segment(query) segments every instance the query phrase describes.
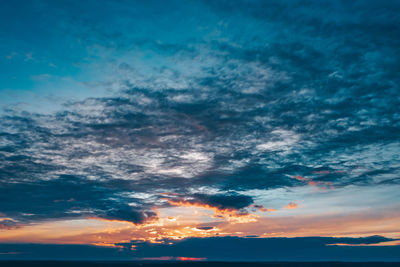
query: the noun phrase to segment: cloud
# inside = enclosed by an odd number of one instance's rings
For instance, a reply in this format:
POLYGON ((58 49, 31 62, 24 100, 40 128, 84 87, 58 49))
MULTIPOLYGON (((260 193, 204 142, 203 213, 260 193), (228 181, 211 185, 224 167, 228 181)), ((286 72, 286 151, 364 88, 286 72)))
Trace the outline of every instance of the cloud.
POLYGON ((4 230, 7 229, 13 229, 19 227, 18 222, 10 218, 0 218, 0 229, 4 230))
POLYGON ((200 230, 204 230, 209 231, 207 230, 211 230, 215 227, 209 226, 205 226, 201 227, 195 227, 200 230))
POLYGON ((107 211, 105 215, 99 215, 106 219, 111 220, 117 220, 131 222, 135 224, 140 224, 149 221, 153 221, 157 219, 157 214, 154 212, 148 211, 142 212, 144 211, 136 211, 132 208, 128 206, 129 207, 125 207, 122 209, 114 209, 107 211))
POLYGON ((183 206, 196 207, 213 210, 216 218, 223 218, 229 221, 234 222, 245 223, 252 222, 256 221, 257 215, 249 213, 246 208, 250 207, 253 202, 253 200, 250 196, 234 194, 217 194, 213 195, 205 194, 200 194, 198 193, 193 195, 184 197, 172 198, 168 198, 167 201, 173 206, 183 206))
POLYGON ((253 199, 249 196, 232 194, 232 195, 226 194, 228 195, 220 194, 213 195, 199 194, 195 194, 194 193, 193 198, 194 203, 200 203, 208 205, 215 207, 219 209, 240 209, 245 208, 252 204, 253 203, 253 199))
MULTIPOLYGON (((248 195, 247 191, 281 189, 290 192, 296 187, 309 185, 322 189, 340 189, 350 186, 371 187, 388 184, 398 191, 399 181, 400 119, 397 57, 399 44, 398 23, 398 4, 394 1, 385 2, 321 3, 317 1, 270 2, 252 1, 248 3, 202 1, 193 5, 172 4, 165 9, 154 9, 146 4, 108 3, 89 12, 93 3, 66 6, 49 2, 45 5, 62 20, 51 30, 79 39, 89 53, 78 65, 85 79, 79 83, 97 92, 109 87, 112 93, 106 95, 98 94, 80 99, 67 99, 56 112, 40 113, 12 108, 3 111, 0 120, 0 212, 20 223, 32 223, 45 220, 90 217, 128 221, 138 224, 158 218, 153 209, 169 206, 162 192, 178 194, 179 198, 168 197, 173 203, 209 206, 217 210, 232 210, 239 215, 255 208, 263 212, 270 203, 258 203, 258 195, 248 195), (166 37, 164 28, 174 31, 166 37), (155 13, 160 20, 152 19, 155 13), (180 10, 177 15, 170 10, 180 10)), ((48 50, 39 47, 31 50, 36 59, 42 57, 37 51, 48 50)), ((277 196, 271 202, 286 203, 277 196)), ((80 53, 76 52, 76 58, 83 58, 80 53)))
POLYGON ((289 204, 284 207, 287 209, 297 209, 298 208, 298 204, 294 202, 290 202, 289 204))
POLYGON ((100 217, 112 220, 117 220, 128 221, 134 223, 143 223, 148 220, 152 220, 156 218, 156 214, 151 211, 142 211, 143 206, 138 208, 132 207, 126 204, 123 197, 112 198, 119 191, 115 191, 110 188, 106 188, 98 182, 91 182, 75 176, 62 175, 55 179, 47 181, 39 181, 28 183, 20 183, 16 184, 2 183, 1 190, 2 198, 8 199, 9 204, 0 206, 2 211, 10 216, 19 220, 18 224, 28 223, 34 221, 63 218, 96 217, 100 217))
MULTIPOLYGON (((330 182, 314 181, 309 178, 304 177, 297 175, 295 176, 291 176, 291 178, 301 181, 305 182, 311 186, 314 187, 318 187, 318 189, 328 190, 329 189, 334 189, 333 185, 332 187, 332 182, 330 182)), ((325 175, 330 173, 330 171, 314 171, 313 174, 325 175)), ((342 173, 339 171, 335 171, 335 173, 342 173)))
POLYGON ((252 206, 262 212, 272 212, 276 211, 276 209, 266 208, 262 205, 253 204, 252 206))

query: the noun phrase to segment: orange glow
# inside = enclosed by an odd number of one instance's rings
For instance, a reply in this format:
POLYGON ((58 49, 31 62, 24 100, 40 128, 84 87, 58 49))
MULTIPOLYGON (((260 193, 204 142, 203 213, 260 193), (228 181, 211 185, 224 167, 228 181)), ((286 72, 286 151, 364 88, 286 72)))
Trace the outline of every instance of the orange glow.
POLYGON ((223 218, 233 223, 246 223, 253 222, 257 221, 258 215, 240 211, 239 210, 229 209, 223 209, 206 204, 197 202, 186 201, 182 200, 177 201, 169 199, 166 200, 173 206, 188 207, 196 207, 211 210, 215 213, 213 217, 218 218, 223 218))
POLYGON ((290 209, 294 209, 298 208, 298 204, 294 202, 290 202, 289 204, 285 206, 285 208, 290 209))
POLYGON ((159 257, 150 257, 140 258, 140 260, 153 261, 189 261, 203 261, 207 259, 205 258, 187 257, 178 257, 166 256, 163 256, 159 257))
POLYGON ((396 240, 397 241, 388 241, 379 243, 369 244, 350 244, 342 243, 326 244, 329 246, 396 246, 400 245, 400 241, 396 240))
MULTIPOLYGON (((381 235, 393 238, 400 238, 398 223, 400 219, 400 210, 395 208, 364 214, 345 214, 331 213, 315 215, 280 216, 282 211, 275 212, 268 217, 260 216, 254 222, 240 223, 226 219, 223 215, 218 216, 208 209, 188 205, 186 206, 176 206, 157 209, 160 220, 142 225, 135 225, 129 222, 92 218, 88 219, 84 218, 78 219, 38 223, 0 231, 0 242, 50 243, 65 244, 92 244, 98 246, 106 246, 115 247, 114 243, 128 243, 132 240, 143 241, 154 243, 164 243, 191 237, 244 236, 252 235, 262 237, 288 237, 311 236, 337 236, 358 237, 374 235, 381 235)), ((378 245, 388 245, 391 243, 384 243, 378 245)))
POLYGON ((177 260, 184 261, 202 261, 206 260, 206 258, 202 258, 188 257, 177 257, 177 260))
POLYGON ((11 218, 5 217, 4 217, 2 218, 0 218, 0 222, 5 221, 16 221, 11 218))
POLYGON ((103 218, 99 217, 86 217, 86 219, 91 220, 95 220, 109 222, 126 223, 134 225, 136 225, 132 222, 124 220, 110 219, 103 218))

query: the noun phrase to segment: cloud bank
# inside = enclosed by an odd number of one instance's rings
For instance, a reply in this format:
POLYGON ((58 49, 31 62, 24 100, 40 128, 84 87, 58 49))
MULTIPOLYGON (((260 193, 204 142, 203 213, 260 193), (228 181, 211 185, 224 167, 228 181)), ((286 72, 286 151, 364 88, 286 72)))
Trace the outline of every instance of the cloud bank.
MULTIPOLYGON (((82 86, 94 94, 81 97, 63 99, 56 110, 31 110, 27 107, 5 105, 0 117, 0 194, 1 230, 46 221, 93 217, 116 221, 125 221, 138 225, 155 222, 160 218, 157 209, 167 209, 182 205, 205 206, 218 212, 227 210, 236 215, 247 215, 255 210, 270 211, 286 206, 299 213, 303 204, 298 199, 282 200, 279 194, 269 198, 269 203, 262 200, 277 192, 294 192, 300 188, 310 188, 323 194, 332 191, 346 192, 347 188, 389 188, 392 203, 398 202, 400 155, 400 94, 398 69, 400 52, 399 3, 395 1, 341 1, 283 1, 279 2, 265 1, 233 2, 229 1, 195 1, 190 4, 171 2, 164 10, 157 1, 134 3, 124 1, 108 2, 101 5, 71 1, 68 5, 43 0, 34 10, 40 14, 48 10, 49 31, 62 34, 57 45, 51 42, 49 35, 34 25, 32 31, 47 40, 55 59, 66 65, 73 64, 82 74, 74 76, 72 70, 32 77, 35 83, 45 82, 60 93, 70 90, 74 95, 82 86), (62 39, 67 43, 79 40, 73 59, 62 61, 62 39), (68 89, 55 82, 68 75, 68 89)), ((44 53, 43 45, 35 43, 29 64, 48 64, 50 56, 44 53)), ((2 60, 19 60, 20 51, 2 60)), ((11 34, 6 38, 10 45, 18 42, 11 34)), ((352 203, 369 197, 353 195, 352 203)), ((371 208, 381 208, 391 203, 380 202, 371 208)), ((21 30, 16 21, 13 25, 17 33, 21 30)), ((6 4, 8 10, 14 10, 12 4, 6 4)), ((30 42, 27 35, 21 42, 30 42)))

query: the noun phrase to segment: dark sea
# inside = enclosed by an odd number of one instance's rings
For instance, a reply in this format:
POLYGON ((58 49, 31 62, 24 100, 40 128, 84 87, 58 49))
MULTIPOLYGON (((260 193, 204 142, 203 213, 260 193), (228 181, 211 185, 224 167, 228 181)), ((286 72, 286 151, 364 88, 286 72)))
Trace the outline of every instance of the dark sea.
POLYGON ((14 267, 41 267, 52 266, 67 267, 100 266, 109 267, 113 266, 122 267, 131 267, 141 266, 148 267, 155 266, 153 267, 170 266, 196 266, 200 267, 205 266, 224 266, 237 267, 241 266, 278 267, 298 267, 302 266, 321 267, 345 267, 349 266, 370 267, 374 266, 391 267, 400 267, 400 262, 175 262, 167 261, 169 262, 159 261, 155 262, 119 261, 38 261, 0 261, 0 267, 7 267, 9 266, 14 267))

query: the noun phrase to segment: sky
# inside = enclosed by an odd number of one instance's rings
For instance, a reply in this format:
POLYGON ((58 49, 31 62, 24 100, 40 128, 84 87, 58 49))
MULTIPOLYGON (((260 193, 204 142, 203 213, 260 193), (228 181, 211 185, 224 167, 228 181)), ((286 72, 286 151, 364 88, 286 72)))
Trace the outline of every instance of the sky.
POLYGON ((311 1, 307 0, 277 1, 173 1, 18 0, 0 2, 0 259, 246 260, 251 261, 276 260, 368 260, 400 261, 400 1, 311 1))

